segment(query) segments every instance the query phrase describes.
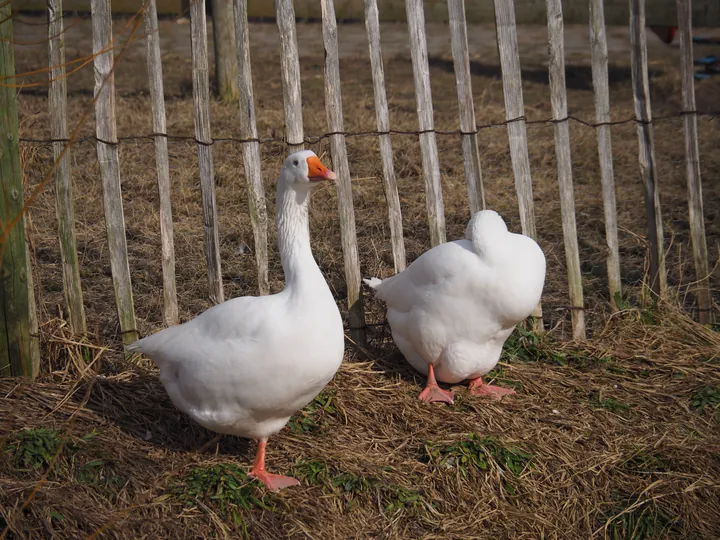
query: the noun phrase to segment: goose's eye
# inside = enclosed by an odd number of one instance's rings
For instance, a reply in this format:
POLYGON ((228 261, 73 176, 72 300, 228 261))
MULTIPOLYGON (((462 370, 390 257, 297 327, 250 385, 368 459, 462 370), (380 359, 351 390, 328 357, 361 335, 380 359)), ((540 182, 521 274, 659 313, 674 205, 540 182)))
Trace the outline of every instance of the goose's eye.
POLYGON ((294 160, 293 163, 295 166, 298 166, 299 163, 298 160, 294 160))

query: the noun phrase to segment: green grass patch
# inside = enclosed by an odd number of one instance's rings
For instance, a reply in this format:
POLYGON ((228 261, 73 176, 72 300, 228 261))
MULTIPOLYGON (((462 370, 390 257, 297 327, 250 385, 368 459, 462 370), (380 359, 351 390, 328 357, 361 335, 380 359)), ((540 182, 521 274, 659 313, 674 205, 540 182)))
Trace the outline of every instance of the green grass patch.
POLYGON ((180 501, 189 506, 195 505, 200 501, 214 508, 224 517, 230 520, 245 537, 249 537, 246 523, 243 517, 243 512, 255 509, 272 510, 272 503, 271 496, 262 493, 257 482, 249 477, 244 470, 233 464, 218 464, 211 467, 195 467, 189 470, 182 483, 173 484, 170 488, 170 494, 180 501))
POLYGON ((291 418, 288 425, 291 430, 297 433, 315 433, 321 430, 327 425, 330 418, 336 416, 338 412, 333 402, 335 395, 335 391, 331 390, 326 392, 322 392, 313 399, 313 401, 291 418))
POLYGON ((623 498, 604 513, 603 518, 605 520, 607 533, 605 537, 614 540, 647 540, 670 537, 676 537, 680 532, 676 526, 678 520, 651 500, 638 505, 630 498, 623 498))
POLYGON ((716 423, 720 423, 720 387, 716 386, 707 386, 696 389, 692 394, 690 404, 692 409, 699 415, 703 415, 708 414, 713 416, 716 423))
POLYGON ((634 473, 648 473, 665 472, 671 469, 669 462, 661 452, 652 449, 646 450, 641 449, 636 451, 620 466, 626 471, 634 473))
POLYGON ((630 414, 631 406, 618 400, 618 399, 612 397, 608 398, 604 398, 599 394, 592 394, 589 399, 591 408, 598 410, 604 409, 621 417, 625 418, 630 414))
MULTIPOLYGON (((60 452, 63 435, 61 431, 41 427, 23 430, 15 434, 8 442, 5 451, 10 459, 16 467, 27 470, 41 470, 49 466, 55 456, 60 452)), ((79 437, 69 437, 66 441, 64 447, 64 453, 67 457, 71 457, 89 443, 98 434, 94 431, 79 437)))
POLYGON ((293 466, 293 474, 309 485, 315 485, 322 486, 325 492, 332 492, 343 498, 346 509, 350 510, 359 504, 363 498, 374 498, 373 505, 379 503, 384 509, 385 513, 394 515, 407 510, 415 510, 425 505, 422 496, 419 492, 394 484, 385 482, 378 478, 341 471, 335 471, 322 462, 311 460, 301 460, 293 466))
POLYGON ((469 475, 473 469, 484 471, 490 470, 493 465, 518 477, 528 468, 532 466, 535 456, 531 453, 517 446, 505 446, 495 437, 480 437, 473 432, 464 440, 449 444, 425 443, 425 450, 430 461, 441 467, 455 467, 465 476, 469 475))

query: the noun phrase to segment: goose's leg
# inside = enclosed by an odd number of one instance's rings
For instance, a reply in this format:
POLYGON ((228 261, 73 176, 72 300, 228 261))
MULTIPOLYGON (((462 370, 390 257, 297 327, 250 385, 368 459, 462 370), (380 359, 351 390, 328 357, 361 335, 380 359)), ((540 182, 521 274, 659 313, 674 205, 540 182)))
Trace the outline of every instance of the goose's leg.
POLYGON ((270 491, 277 491, 283 488, 293 486, 300 485, 299 481, 291 477, 281 475, 271 474, 265 470, 265 455, 267 439, 259 439, 258 446, 253 467, 248 475, 255 478, 264 484, 270 491))
POLYGON ((434 375, 434 368, 432 364, 428 364, 428 373, 426 386, 419 396, 419 399, 426 402, 445 402, 443 403, 453 404, 454 400, 454 396, 453 392, 442 390, 438 385, 434 375))
POLYGON ((487 384, 483 382, 481 377, 471 380, 469 384, 469 390, 473 395, 484 396, 488 396, 495 400, 499 400, 505 395, 515 394, 514 390, 487 384))

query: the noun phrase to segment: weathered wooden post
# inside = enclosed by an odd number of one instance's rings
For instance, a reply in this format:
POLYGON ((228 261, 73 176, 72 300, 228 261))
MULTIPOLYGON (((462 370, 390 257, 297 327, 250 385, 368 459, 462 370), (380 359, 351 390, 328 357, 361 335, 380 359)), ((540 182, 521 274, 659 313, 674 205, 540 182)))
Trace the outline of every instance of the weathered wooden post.
POLYGON ((226 0, 212 0, 212 15, 215 61, 215 76, 218 97, 223 101, 234 102, 239 98, 238 79, 238 67, 236 59, 236 37, 233 2, 226 0))
MULTIPOLYGON (((15 88, 0 85, 0 185, 2 192, 0 199, 0 225, 2 229, 0 239, 0 375, 26 376, 33 377, 39 372, 39 353, 33 329, 35 316, 34 298, 23 215, 22 173, 18 137, 18 121, 15 88)), ((11 81, 14 74, 14 60, 11 3, 0 3, 0 80, 11 81)))

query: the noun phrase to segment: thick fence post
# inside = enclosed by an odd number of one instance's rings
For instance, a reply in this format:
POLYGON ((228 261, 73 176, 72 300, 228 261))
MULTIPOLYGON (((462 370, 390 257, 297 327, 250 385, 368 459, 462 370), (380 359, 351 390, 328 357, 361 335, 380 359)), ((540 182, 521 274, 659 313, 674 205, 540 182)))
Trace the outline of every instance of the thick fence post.
POLYGON ((55 170, 56 209, 58 221, 58 229, 63 276, 63 288, 71 331, 76 334, 83 334, 87 331, 76 244, 72 187, 70 172, 70 150, 60 157, 68 137, 67 114, 67 97, 65 73, 65 53, 62 0, 48 0, 48 41, 50 73, 49 102, 50 126, 54 158, 59 161, 55 170))
POLYGON ((564 243, 571 307, 571 319, 574 339, 581 340, 586 338, 582 282, 577 234, 569 130, 567 115, 567 100, 564 55, 563 20, 561 0, 547 0, 547 14, 550 58, 549 67, 549 77, 555 141, 564 243))
MULTIPOLYGON (((0 186, 2 193, 0 200, 0 227, 2 227, 0 249, 0 375, 26 376, 33 377, 37 375, 39 366, 39 353, 34 333, 35 309, 23 211, 22 173, 19 146, 17 106, 15 88, 0 85, 0 186)), ((14 81, 14 61, 11 4, 7 2, 0 4, 0 80, 14 81)))
POLYGON ((191 18, 191 44, 192 48, 194 120, 201 188, 205 249, 210 298, 213 303, 223 303, 224 294, 221 271, 220 248, 217 209, 216 204, 214 170, 210 124, 209 99, 209 83, 205 0, 194 0, 191 4, 190 12, 191 18))
POLYGON ((420 132, 419 137, 422 157, 431 245, 435 246, 446 241, 446 231, 439 161, 434 124, 424 15, 423 4, 422 0, 405 0, 407 18, 410 40, 411 58, 413 70, 417 113, 420 132))
POLYGON ((152 107, 155 148, 159 201, 163 290, 163 317, 166 325, 174 325, 178 323, 178 309, 175 276, 175 261, 173 228, 170 192, 169 161, 166 131, 166 120, 159 32, 156 5, 156 0, 149 0, 144 13, 144 20, 146 36, 146 49, 150 94, 152 107))
POLYGON ((215 77, 218 95, 223 101, 232 102, 237 100, 239 96, 238 83, 238 67, 236 61, 236 34, 233 9, 233 3, 229 0, 212 0, 213 39, 215 58, 215 77))
POLYGON ((239 73, 238 85, 239 89, 240 134, 243 139, 252 139, 242 144, 245 173, 248 189, 248 203, 254 236, 254 245, 258 275, 258 288, 261 295, 269 294, 267 229, 268 219, 262 179, 260 154, 254 104, 247 13, 247 0, 235 0, 234 8, 237 50, 236 55, 239 73))
POLYGON ((360 285, 361 280, 350 174, 345 138, 340 132, 344 131, 342 108, 337 30, 333 0, 321 0, 323 35, 325 54, 325 101, 329 130, 337 133, 330 136, 330 143, 333 165, 337 174, 338 206, 348 299, 348 316, 351 339, 361 346, 366 346, 365 325, 362 294, 360 285))
POLYGON ((290 153, 302 150, 304 146, 304 136, 302 110, 302 98, 300 73, 293 0, 275 0, 276 18, 280 36, 281 54, 281 62, 283 97, 285 117, 285 137, 290 153))
POLYGON ((712 299, 709 286, 709 265, 704 223, 703 201, 698 142, 697 119, 695 112, 696 104, 695 98, 692 38, 692 16, 690 0, 677 0, 678 21, 681 58, 682 96, 684 113, 684 127, 690 228, 697 284, 695 288, 699 312, 699 322, 706 324, 712 322, 712 299))
POLYGON ((114 65, 114 55, 112 49, 105 50, 112 40, 112 25, 110 0, 91 0, 92 18, 95 83, 95 115, 98 159, 103 187, 103 202, 112 277, 122 339, 124 344, 132 343, 137 339, 137 335, 126 240, 120 176, 115 106, 114 65))
MULTIPOLYGON (((494 0, 498 47, 501 65, 504 98, 511 159, 514 175, 519 208, 522 232, 533 239, 537 237, 536 230, 528 149, 520 66, 515 18, 514 5, 513 0, 494 0)), ((542 331, 543 327, 541 303, 532 314, 534 331, 542 331)))
POLYGON ((449 17, 451 36, 451 43, 458 98, 460 126, 462 134, 462 145, 467 188, 471 214, 485 208, 485 201, 480 160, 478 146, 478 141, 472 90, 466 20, 464 0, 448 0, 449 17))
POLYGON ((648 239, 650 247, 650 286, 653 292, 661 296, 665 294, 667 287, 662 217, 660 204, 658 179, 654 147, 654 135, 650 99, 645 18, 645 0, 630 0, 631 59, 633 91, 639 143, 639 161, 644 188, 645 204, 648 227, 648 239))
POLYGON ((365 21, 368 40, 373 82, 377 127, 379 133, 379 143, 383 173, 383 185, 388 206, 388 213, 395 274, 406 268, 406 259, 402 225, 402 216, 394 167, 391 139, 388 132, 390 128, 389 115, 385 86, 384 70, 381 52, 379 18, 377 0, 365 0, 365 21))
POLYGON ((608 57, 603 0, 590 0, 590 34, 592 73, 597 127, 596 127, 605 223, 606 244, 608 249, 607 260, 607 270, 610 301, 613 307, 617 308, 617 300, 622 297, 615 188, 612 156, 609 91, 608 66, 608 57))

